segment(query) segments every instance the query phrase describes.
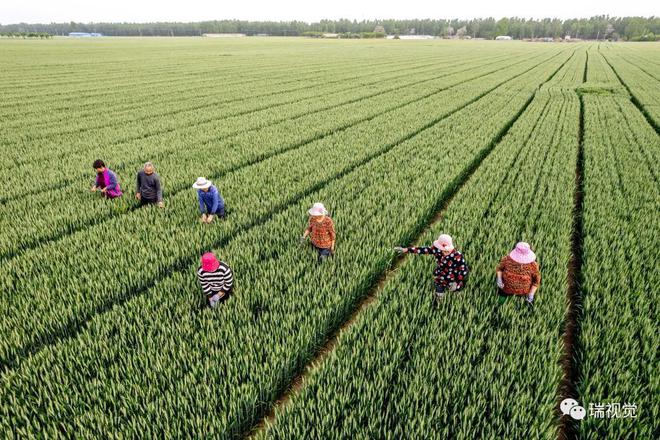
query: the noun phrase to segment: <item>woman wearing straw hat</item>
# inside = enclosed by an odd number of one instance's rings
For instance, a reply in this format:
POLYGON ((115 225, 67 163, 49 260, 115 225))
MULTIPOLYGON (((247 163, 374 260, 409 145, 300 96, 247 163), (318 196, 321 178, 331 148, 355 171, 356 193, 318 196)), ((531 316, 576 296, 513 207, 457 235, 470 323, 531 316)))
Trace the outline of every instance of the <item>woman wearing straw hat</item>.
POLYGON ((98 159, 93 162, 93 167, 97 174, 95 184, 91 189, 92 192, 100 191, 104 197, 111 199, 121 197, 122 193, 117 176, 113 171, 106 167, 104 161, 98 159))
POLYGON ((519 242, 509 254, 502 258, 496 269, 499 305, 503 303, 511 296, 525 296, 529 305, 533 304, 535 294, 540 285, 541 277, 535 254, 531 249, 529 244, 525 242, 519 242))
POLYGON ((206 297, 206 306, 213 308, 228 299, 232 292, 233 286, 233 276, 232 271, 226 263, 219 261, 215 255, 211 252, 207 252, 201 256, 201 265, 197 271, 197 275, 203 292, 206 297))
POLYGON ((309 218, 308 226, 305 230, 301 239, 302 244, 309 235, 311 243, 318 252, 319 262, 321 262, 334 253, 336 237, 333 220, 328 215, 327 211, 323 204, 317 202, 308 210, 309 218))
POLYGON ((434 278, 434 286, 437 299, 442 299, 447 291, 461 291, 465 285, 469 271, 469 268, 461 252, 454 248, 452 237, 446 234, 441 234, 431 247, 394 247, 395 251, 402 253, 425 254, 434 255, 438 266, 433 271, 434 278))
POLYGON ((223 220, 225 217, 225 206, 223 198, 218 190, 212 183, 212 182, 203 177, 199 177, 193 185, 192 187, 197 190, 199 203, 199 207, 201 215, 200 222, 210 224, 213 220, 215 215, 219 215, 223 220))

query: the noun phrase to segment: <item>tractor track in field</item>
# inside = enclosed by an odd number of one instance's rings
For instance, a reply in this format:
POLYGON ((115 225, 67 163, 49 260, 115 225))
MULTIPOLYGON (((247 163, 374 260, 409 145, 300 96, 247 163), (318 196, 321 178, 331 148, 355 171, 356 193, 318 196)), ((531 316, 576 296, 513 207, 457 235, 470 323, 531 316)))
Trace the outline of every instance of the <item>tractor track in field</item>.
MULTIPOLYGON (((240 134, 254 131, 276 125, 285 121, 298 119, 313 114, 366 100, 404 88, 416 86, 422 83, 436 80, 440 78, 464 72, 471 69, 467 68, 462 70, 409 83, 401 87, 393 87, 370 94, 359 98, 353 99, 312 111, 290 118, 285 118, 251 129, 236 132, 229 136, 213 137, 205 140, 204 144, 240 134)), ((190 130, 198 126, 208 123, 268 110, 280 106, 293 104, 322 96, 322 94, 306 98, 298 99, 283 103, 267 105, 262 107, 217 118, 208 118, 186 126, 167 129, 121 140, 110 145, 114 147, 135 141, 148 139, 181 130, 190 130)), ((56 189, 60 189, 73 183, 73 179, 65 179, 65 184, 60 187, 60 182, 52 186, 38 189, 31 192, 26 192, 0 198, 1 205, 27 197, 49 192, 56 189)), ((67 152, 57 158, 61 161, 70 155, 83 153, 88 150, 84 148, 67 152)), ((32 161, 14 161, 13 166, 24 166, 32 161)), ((466 80, 444 88, 444 90, 458 86, 468 81, 466 80)), ((494 70, 489 73, 472 78, 472 80, 494 73, 494 70)), ((390 80, 376 81, 367 85, 373 85, 390 80)), ((405 74, 394 77, 397 78, 408 76, 405 74)), ((522 60, 512 65, 521 63, 527 60, 522 60)), ((343 90, 336 93, 342 93, 347 90, 343 90)))
MULTIPOLYGON (((226 115, 209 117, 197 121, 191 124, 175 127, 115 140, 108 146, 113 147, 124 145, 134 141, 140 141, 179 131, 187 131, 202 125, 223 120, 269 110, 277 107, 299 103, 308 100, 317 99, 322 96, 335 95, 358 88, 367 87, 410 76, 410 68, 403 67, 389 72, 405 71, 406 73, 382 79, 378 79, 368 83, 349 87, 345 89, 335 90, 329 93, 323 92, 304 98, 295 98, 279 103, 265 105, 255 109, 246 110, 226 115)), ((399 89, 411 86, 471 70, 467 68, 455 72, 445 73, 429 78, 409 83, 401 87, 392 87, 380 92, 376 92, 359 99, 350 100, 333 106, 324 107, 324 109, 330 109, 373 97, 399 89)), ((156 115, 152 114, 133 119, 131 123, 150 120, 165 116, 171 116, 182 113, 212 107, 209 102, 191 107, 164 112, 156 115)), ((271 96, 278 94, 285 94, 307 89, 312 86, 307 86, 248 97, 237 98, 225 101, 217 102, 213 104, 227 104, 271 96)), ((89 149, 85 147, 62 152, 58 158, 63 159, 72 155, 85 153, 89 149)), ((81 133, 89 130, 111 128, 121 123, 114 122, 76 131, 70 133, 81 133)), ((33 159, 19 161, 15 160, 11 165, 3 166, 0 169, 5 169, 16 166, 23 166, 34 161, 33 159)), ((323 83, 325 85, 344 82, 346 78, 323 83)), ((286 120, 285 118, 259 128, 267 127, 286 120)), ((434 65, 434 63, 418 67, 423 70, 434 65)), ((355 77, 350 79, 369 77, 368 74, 355 77)), ((307 115, 319 112, 320 110, 310 111, 307 115)), ((212 138, 204 142, 214 141, 220 138, 212 138)), ((455 65, 460 66, 471 62, 467 62, 455 65)), ((300 115, 292 119, 304 116, 300 115)), ((35 138, 29 141, 39 140, 35 138)), ((244 130, 248 132, 253 130, 244 130)))
POLYGON ((655 130, 656 134, 660 134, 660 126, 655 121, 653 117, 647 110, 644 106, 637 98, 633 93, 627 84, 620 75, 610 62, 608 58, 598 49, 599 53, 612 70, 619 81, 623 85, 627 92, 631 101, 635 107, 639 110, 646 120, 649 125, 655 130))
MULTIPOLYGON (((319 134, 280 150, 256 157, 221 172, 213 174, 209 177, 215 180, 221 179, 228 174, 237 172, 244 168, 303 147, 309 144, 348 129, 404 107, 429 98, 444 91, 493 73, 492 71, 450 86, 437 89, 420 97, 400 103, 386 111, 351 122, 337 129, 319 134)), ((125 211, 119 212, 99 218, 95 216, 75 227, 70 227, 46 237, 42 237, 26 244, 20 250, 8 252, 0 255, 0 262, 11 260, 29 251, 46 246, 97 225, 105 223, 117 217, 129 214, 140 209, 139 205, 135 204, 125 211)), ((497 85, 449 113, 444 117, 448 117, 453 113, 462 109, 491 92, 506 82, 523 74, 543 63, 548 61, 561 53, 560 52, 515 76, 497 85)), ((167 193, 170 198, 188 189, 188 185, 182 185, 167 193)), ((42 192, 58 190, 68 186, 68 182, 61 186, 51 187, 42 192)), ((376 93, 372 97, 396 90, 396 88, 376 93)), ((345 105, 345 103, 331 106, 325 110, 345 105)), ((353 100, 358 101, 369 99, 371 97, 364 97, 353 100)), ((0 201, 0 205, 6 204, 6 201, 0 201)), ((38 191, 30 195, 43 193, 38 191)), ((303 117, 308 114, 298 116, 303 117)), ((430 80, 421 80, 425 82, 430 80)))
MULTIPOLYGON (((47 335, 42 335, 38 341, 31 342, 18 349, 16 354, 0 360, 0 378, 8 371, 16 368, 24 358, 35 355, 46 347, 75 338, 96 316, 104 314, 116 307, 120 307, 132 299, 141 295, 175 273, 184 273, 191 269, 190 258, 180 258, 156 275, 149 281, 140 285, 127 288, 125 293, 117 295, 115 299, 106 302, 84 314, 77 315, 75 320, 71 319, 62 323, 59 328, 47 335)), ((400 144, 413 138, 454 114, 483 98, 506 83, 561 55, 563 51, 559 52, 519 73, 508 78, 463 104, 393 142, 379 149, 358 162, 348 166, 329 177, 311 186, 278 205, 267 213, 236 229, 233 233, 211 243, 207 243, 200 251, 222 247, 239 235, 268 222, 274 214, 281 212, 291 205, 301 201, 333 182, 342 178, 385 154, 400 144)), ((505 125, 489 146, 476 156, 463 172, 443 193, 438 204, 440 210, 450 196, 456 192, 456 186, 465 181, 477 168, 483 159, 487 156, 529 105, 536 94, 538 87, 524 105, 510 122, 505 125)), ((568 61, 572 57, 568 57, 551 76, 555 75, 568 61)), ((400 104, 400 108, 408 104, 400 104)))
MULTIPOLYGON (((314 370, 318 369, 333 351, 341 335, 353 326, 363 311, 376 300, 387 282, 390 281, 404 262, 406 254, 393 257, 388 267, 377 275, 375 281, 345 320, 338 326, 330 331, 330 335, 308 363, 301 368, 290 382, 282 388, 278 398, 253 426, 245 430, 243 437, 253 438, 268 428, 274 421, 278 412, 283 410, 291 401, 293 395, 298 394, 304 386, 306 380, 314 370)), ((496 135, 486 147, 481 150, 465 168, 462 173, 458 175, 439 197, 436 208, 432 210, 432 214, 420 222, 421 226, 411 233, 413 244, 420 243, 435 225, 441 221, 449 205, 462 188, 469 180, 479 167, 506 135, 514 124, 524 113, 533 101, 541 86, 540 84, 519 110, 511 119, 496 135)), ((544 83, 548 82, 566 65, 573 55, 559 66, 544 83)))
MULTIPOLYGON (((184 108, 178 108, 157 113, 149 114, 134 118, 129 121, 114 121, 93 126, 85 126, 59 132, 42 134, 25 139, 29 141, 34 141, 55 136, 72 135, 105 128, 109 128, 129 122, 132 123, 146 121, 167 116, 172 116, 187 112, 212 108, 216 106, 252 100, 279 95, 284 95, 311 88, 320 85, 318 84, 326 85, 344 82, 350 80, 346 78, 329 81, 323 81, 328 72, 325 72, 320 74, 304 78, 290 79, 274 84, 275 86, 288 85, 294 85, 290 88, 272 90, 265 93, 247 96, 242 96, 225 100, 221 98, 213 101, 188 106, 184 108)), ((208 118, 192 125, 193 126, 201 125, 202 123, 216 120, 216 118, 208 118)), ((124 142, 133 138, 121 139, 116 143, 124 142)), ((427 65, 422 66, 423 68, 433 66, 434 62, 427 65)), ((368 75, 359 75, 358 78, 370 76, 368 75)), ((233 84, 241 84, 240 81, 233 84)), ((249 83, 252 81, 246 81, 243 83, 249 83)), ((176 97, 170 101, 176 101, 176 97)), ((207 95, 201 95, 202 98, 207 95)), ((139 136, 134 139, 140 139, 139 136)))
MULTIPOLYGON (((290 79, 292 73, 288 71, 266 81, 263 80, 263 75, 258 76, 223 84, 223 87, 229 87, 237 85, 243 85, 259 82, 270 87, 313 81, 325 85, 348 80, 347 78, 325 82, 322 81, 324 77, 330 73, 337 71, 341 72, 341 69, 317 69, 309 72, 310 76, 299 77, 295 79, 290 79), (273 79, 278 80, 278 82, 270 83, 273 79)), ((173 90, 169 90, 165 93, 158 93, 158 91, 140 97, 137 103, 124 104, 126 107, 118 111, 122 112, 133 111, 141 108, 145 108, 144 101, 149 98, 158 97, 160 106, 164 103, 177 102, 178 100, 177 96, 163 100, 159 100, 166 95, 180 95, 189 91, 196 91, 210 82, 209 78, 193 82, 195 83, 191 86, 188 82, 184 88, 173 90)), ((388 71, 391 72, 414 68, 424 68, 437 65, 439 61, 435 60, 426 64, 418 64, 420 60, 409 63, 402 63, 403 67, 388 71)), ((110 126, 105 124, 92 127, 85 127, 84 130, 74 130, 67 132, 54 133, 60 135, 70 133, 77 133, 110 126)), ((140 119, 133 119, 131 122, 157 117, 169 114, 166 112, 162 113, 154 113, 142 116, 140 119)), ((47 121, 43 123, 38 123, 40 128, 56 125, 61 122, 61 118, 53 121, 47 121)), ((209 96, 206 92, 191 97, 186 95, 186 100, 203 98, 209 96)), ((384 65, 380 63, 375 63, 364 67, 367 69, 376 69, 384 65)), ((236 98, 236 100, 243 100, 266 96, 271 96, 264 94, 247 97, 236 98)), ((269 94, 284 93, 301 89, 293 89, 285 90, 279 89, 269 94)), ((85 105, 85 109, 90 108, 94 108, 98 105, 98 101, 96 101, 85 105)), ((215 101, 212 105, 228 103, 235 100, 228 100, 226 101, 215 101)), ((368 77, 371 73, 361 75, 356 75, 354 78, 368 77)), ((177 109, 178 113, 189 109, 177 109)), ((49 110, 52 111, 60 110, 60 108, 49 110)), ((40 111, 35 111, 34 114, 39 114, 40 111)), ((69 103, 65 108, 71 107, 69 103)), ((30 120, 25 118, 20 121, 30 120)), ((85 113, 83 110, 77 113, 85 113)), ((47 137, 51 135, 45 135, 41 137, 47 137)), ((420 62, 428 61, 425 59, 420 62)))
MULTIPOLYGON (((579 115, 578 143, 575 176, 573 219, 571 238, 571 254, 567 269, 568 273, 567 306, 563 336, 563 349, 561 361, 563 375, 558 388, 558 399, 556 409, 556 416, 559 420, 558 435, 559 440, 572 440, 578 438, 579 426, 576 420, 563 415, 560 409, 560 404, 563 399, 572 398, 580 402, 577 387, 580 375, 580 366, 578 360, 579 352, 580 324, 582 316, 582 294, 581 289, 583 257, 583 227, 584 173, 584 97, 578 92, 580 106, 579 115)), ((584 67, 583 84, 587 82, 588 62, 588 50, 584 67)))
MULTIPOLYGON (((104 86, 82 90, 84 99, 91 98, 101 98, 105 96, 114 95, 113 88, 120 87, 136 87, 157 88, 171 83, 172 80, 176 80, 181 77, 173 76, 163 79, 143 81, 138 83, 128 82, 118 85, 104 86)), ((64 99, 72 98, 79 99, 81 90, 73 90, 73 91, 49 93, 31 96, 35 100, 26 103, 31 104, 56 103, 64 99), (53 97, 47 101, 42 99, 44 97, 53 97)), ((198 79, 193 82, 193 86, 206 83, 211 80, 222 78, 216 76, 204 79, 199 79, 201 75, 208 73, 219 74, 227 74, 236 73, 236 69, 247 68, 248 66, 238 65, 231 68, 222 70, 208 69, 197 72, 193 72, 185 73, 183 78, 194 77, 198 79)), ((258 73, 247 77, 240 81, 231 82, 230 85, 263 81, 264 76, 270 72, 282 72, 281 68, 287 68, 291 64, 285 64, 268 66, 258 73)), ((321 67, 327 66, 327 63, 320 62, 307 66, 310 70, 304 72, 307 74, 326 73, 335 70, 336 66, 330 69, 321 67)), ((0 110, 15 106, 16 102, 5 102, 0 106, 0 110)), ((264 82, 274 79, 281 79, 287 77, 286 72, 269 79, 264 82)), ((281 83, 295 82, 298 80, 288 80, 281 83)), ((13 97, 20 100, 23 96, 17 95, 13 97)), ((107 78, 103 77, 96 80, 107 80, 107 78)), ((89 83, 89 79, 79 84, 89 83)))

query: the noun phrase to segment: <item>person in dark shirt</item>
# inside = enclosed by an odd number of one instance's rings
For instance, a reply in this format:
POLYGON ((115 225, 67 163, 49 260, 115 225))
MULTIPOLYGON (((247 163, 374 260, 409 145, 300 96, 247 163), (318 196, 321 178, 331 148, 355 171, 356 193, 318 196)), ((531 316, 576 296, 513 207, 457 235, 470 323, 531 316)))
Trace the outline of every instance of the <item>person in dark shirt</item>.
POLYGON ((164 207, 162 195, 162 189, 159 175, 155 172, 155 168, 151 162, 144 163, 144 168, 137 173, 136 198, 140 203, 141 206, 157 203, 160 208, 164 207))
POLYGON ((468 266, 461 252, 454 248, 452 237, 446 234, 443 234, 434 242, 432 247, 396 247, 395 251, 402 253, 425 254, 434 255, 438 266, 433 271, 436 299, 442 299, 447 291, 459 291, 464 288, 469 271, 468 266))

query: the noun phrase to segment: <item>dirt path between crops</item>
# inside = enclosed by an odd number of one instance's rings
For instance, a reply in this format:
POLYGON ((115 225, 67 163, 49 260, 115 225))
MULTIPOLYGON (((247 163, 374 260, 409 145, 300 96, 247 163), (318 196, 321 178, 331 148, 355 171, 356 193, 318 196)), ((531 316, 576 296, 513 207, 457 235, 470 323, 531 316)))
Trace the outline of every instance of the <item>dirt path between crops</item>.
MULTIPOLYGON (((571 242, 572 251, 568 266, 567 308, 563 338, 563 350, 561 361, 563 376, 559 386, 556 414, 560 421, 557 437, 561 440, 578 439, 579 427, 575 420, 561 413, 559 405, 563 399, 572 398, 580 402, 577 389, 577 383, 580 375, 577 357, 579 352, 579 341, 582 301, 580 287, 583 258, 583 212, 584 184, 583 180, 584 170, 584 103, 583 98, 580 94, 578 145, 575 179, 573 219, 571 242)), ((587 82, 588 51, 583 76, 583 83, 587 82)))
MULTIPOLYGON (((405 260, 406 254, 402 254, 394 258, 388 269, 383 272, 365 296, 358 304, 349 317, 328 339, 315 356, 305 367, 302 372, 295 376, 287 389, 276 401, 271 407, 267 415, 245 435, 249 438, 255 438, 266 430, 268 426, 274 423, 277 413, 282 411, 290 403, 293 396, 298 394, 311 374, 318 369, 333 351, 342 333, 350 329, 364 310, 377 300, 378 294, 393 276, 405 260)), ((506 135, 514 124, 525 112, 534 99, 539 88, 530 97, 509 123, 504 126, 487 147, 483 149, 458 177, 454 183, 449 185, 447 191, 440 197, 441 201, 432 218, 425 222, 426 226, 418 233, 413 241, 413 245, 419 244, 427 235, 442 219, 448 206, 479 167, 506 135)), ((556 70, 546 82, 551 80, 572 57, 574 53, 556 70)))

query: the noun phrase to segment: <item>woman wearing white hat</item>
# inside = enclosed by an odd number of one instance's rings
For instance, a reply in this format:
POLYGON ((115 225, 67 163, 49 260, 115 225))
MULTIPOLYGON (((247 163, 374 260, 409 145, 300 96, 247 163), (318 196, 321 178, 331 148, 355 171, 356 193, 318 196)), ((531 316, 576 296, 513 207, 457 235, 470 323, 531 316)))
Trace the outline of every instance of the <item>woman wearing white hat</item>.
POLYGON ((313 204, 312 208, 308 210, 309 218, 308 226, 305 230, 300 240, 303 244, 309 235, 312 244, 318 252, 319 257, 319 261, 322 261, 334 253, 336 237, 333 220, 328 215, 327 211, 323 204, 318 202, 313 204))
POLYGON ((203 223, 211 223, 213 220, 215 215, 219 215, 223 220, 225 217, 225 207, 223 198, 218 190, 212 183, 212 182, 203 177, 199 177, 192 186, 195 189, 197 189, 201 217, 200 221, 203 223))
POLYGON ((525 296, 528 303, 533 304, 535 294, 540 285, 541 277, 535 254, 531 249, 529 244, 525 242, 519 242, 509 254, 502 258, 496 270, 498 293, 499 296, 498 300, 500 304, 504 303, 510 296, 525 296))
POLYGON ((441 299, 447 291, 459 291, 464 288, 469 271, 469 268, 461 252, 454 248, 452 237, 446 234, 443 234, 434 242, 432 247, 394 247, 395 251, 402 253, 427 254, 434 255, 438 266, 433 271, 435 290, 437 299, 441 299))

